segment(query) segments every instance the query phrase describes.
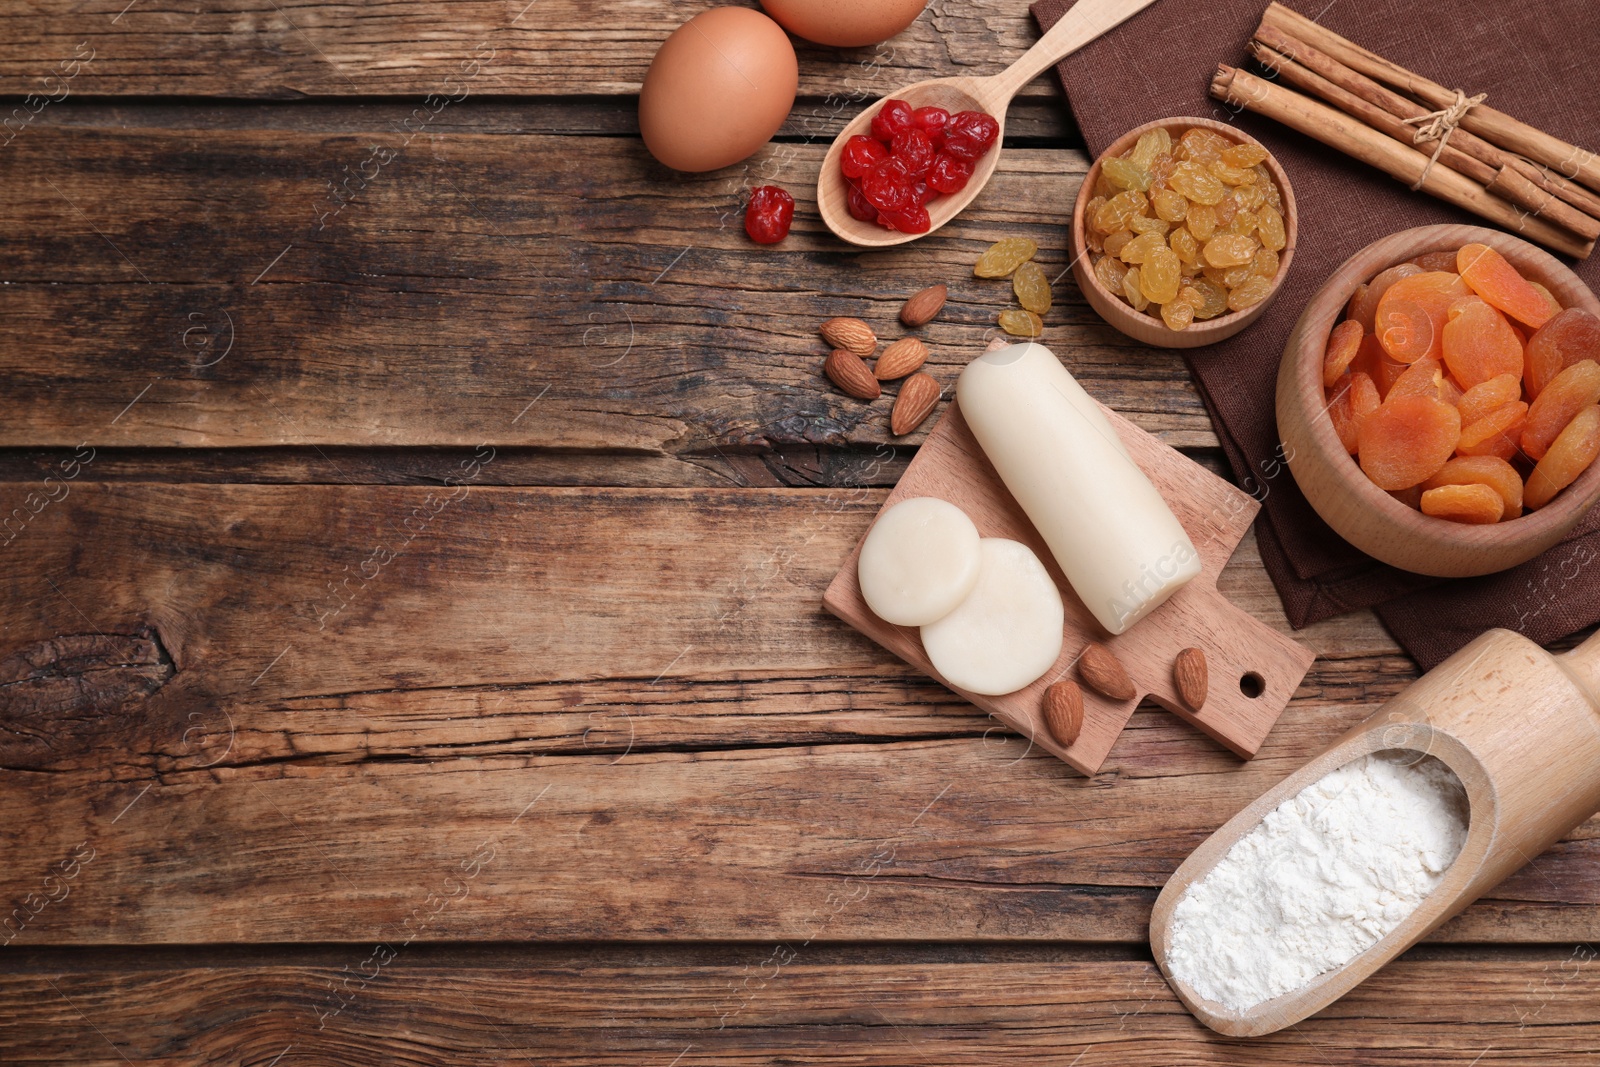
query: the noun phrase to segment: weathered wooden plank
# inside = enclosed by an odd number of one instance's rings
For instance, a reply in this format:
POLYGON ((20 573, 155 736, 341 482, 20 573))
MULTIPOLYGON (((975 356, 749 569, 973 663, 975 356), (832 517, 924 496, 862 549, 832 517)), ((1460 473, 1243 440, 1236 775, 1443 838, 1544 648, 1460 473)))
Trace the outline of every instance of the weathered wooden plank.
MULTIPOLYGON (((346 6, 255 0, 172 8, 137 1, 80 5, 67 0, 39 0, 0 10, 0 94, 131 95, 264 97, 416 95, 549 96, 635 94, 658 45, 688 17, 713 4, 631 0, 598 17, 595 5, 581 0, 459 0, 443 6, 385 0, 346 6)), ((848 50, 800 46, 801 93, 838 99, 837 107, 874 99, 896 87, 938 74, 996 74, 1039 38, 1022 0, 999 5, 978 0, 942 0, 904 33, 880 46, 848 50)), ((1042 77, 1023 91, 1030 95, 1059 97, 1059 86, 1042 77)))
POLYGON ((1512 952, 1423 951, 1398 960, 1324 1013, 1274 1036, 1246 1041, 1224 1039, 1200 1027, 1176 1001, 1152 963, 1064 946, 1046 951, 934 949, 911 952, 793 944, 738 945, 691 950, 619 949, 449 953, 366 944, 332 949, 292 961, 173 958, 97 954, 44 959, 0 978, 0 1055, 9 1065, 111 1067, 200 1063, 483 1064, 621 1065, 812 1063, 850 1065, 1078 1064, 1082 1067, 1381 1065, 1387 1067, 1574 1065, 1591 1063, 1600 1037, 1600 984, 1591 947, 1564 945, 1512 952))
MULTIPOLYGON (((572 138, 475 134, 321 134, 274 130, 136 131, 29 128, 0 157, 0 364, 11 403, 0 425, 0 446, 245 447, 509 445, 661 455, 822 445, 876 448, 888 441, 889 394, 871 406, 840 396, 821 376, 817 323, 836 314, 861 315, 895 337, 897 309, 908 293, 939 280, 952 284, 951 304, 924 333, 934 352, 929 369, 947 385, 993 332, 996 314, 1012 300, 1008 284, 971 277, 971 263, 989 242, 1012 233, 1034 236, 1051 273, 1065 273, 1063 218, 1086 164, 1077 151, 1011 150, 996 181, 958 223, 911 247, 870 253, 849 252, 822 228, 810 200, 822 146, 775 145, 751 166, 699 177, 671 176, 648 160, 636 139, 595 137, 574 153, 572 138), (802 201, 796 232, 775 250, 752 246, 739 227, 740 198, 747 186, 776 178, 802 201)), ((1065 276, 1046 331, 1092 393, 1175 446, 1213 446, 1216 439, 1178 355, 1139 347, 1102 323, 1065 276)))
MULTIPOLYGON (((413 114, 415 100, 315 98, 282 101, 193 99, 174 101, 161 98, 67 99, 40 113, 29 127, 79 126, 142 129, 282 130, 323 133, 391 133, 413 114)), ((451 105, 429 122, 429 132, 535 134, 571 137, 638 135, 637 104, 631 97, 511 99, 478 96, 451 105)), ((1054 96, 1020 97, 1007 113, 1007 143, 1027 147, 1083 148, 1082 138, 1060 93, 1054 96)), ((775 140, 831 140, 855 114, 827 97, 800 97, 775 140)))
MULTIPOLYGON (((80 843, 94 853, 70 899, 27 917, 20 944, 363 940, 404 923, 418 896, 439 892, 486 845, 496 857, 473 895, 430 922, 428 939, 898 938, 1139 940, 1157 887, 1201 838, 1372 707, 1300 699, 1249 765, 1168 716, 1140 714, 1100 775, 1088 780, 997 731, 820 611, 820 591, 883 499, 882 491, 522 490, 474 486, 430 515, 424 488, 66 484, 67 495, 39 512, 6 548, 17 579, 0 589, 0 644, 9 655, 65 634, 153 634, 173 670, 152 695, 131 705, 38 695, 44 682, 67 672, 39 653, 4 693, 12 725, 0 750, 0 900, 23 903, 80 843)), ((1445 939, 1548 940, 1600 937, 1600 825, 1592 823, 1441 934, 1445 939)), ((1313 683, 1342 698, 1379 699, 1405 676, 1370 615, 1308 633, 1337 653, 1379 666, 1334 665, 1313 683)), ((1264 583, 1247 545, 1234 569, 1236 591, 1264 583)))

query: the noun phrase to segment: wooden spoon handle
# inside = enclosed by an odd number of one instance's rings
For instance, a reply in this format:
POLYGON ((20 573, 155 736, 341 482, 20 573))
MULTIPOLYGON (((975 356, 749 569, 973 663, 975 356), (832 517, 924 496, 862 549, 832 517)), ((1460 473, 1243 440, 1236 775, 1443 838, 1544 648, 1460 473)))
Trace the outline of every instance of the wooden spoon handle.
POLYGON ((1025 85, 1042 72, 1151 4, 1155 0, 1078 0, 1060 21, 1054 26, 1027 52, 1003 72, 989 79, 989 102, 993 113, 1002 114, 1012 98, 1025 85))
POLYGON ((1563 663, 1569 673, 1576 677, 1587 690, 1592 705, 1600 713, 1600 632, 1596 632, 1577 647, 1562 655, 1557 657, 1557 661, 1563 663))

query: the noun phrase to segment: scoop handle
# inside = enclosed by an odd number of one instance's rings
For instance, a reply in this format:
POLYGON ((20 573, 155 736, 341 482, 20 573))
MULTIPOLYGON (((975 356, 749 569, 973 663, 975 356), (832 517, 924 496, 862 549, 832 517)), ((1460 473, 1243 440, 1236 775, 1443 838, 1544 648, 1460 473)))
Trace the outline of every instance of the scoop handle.
POLYGON ((1007 69, 989 80, 992 87, 989 98, 1002 108, 1025 85, 1041 73, 1151 4, 1155 0, 1078 0, 1059 22, 1043 35, 1039 41, 1007 69))
POLYGON ((1600 630, 1575 648, 1555 658, 1568 672, 1575 677, 1586 690, 1592 706, 1600 713, 1600 630))

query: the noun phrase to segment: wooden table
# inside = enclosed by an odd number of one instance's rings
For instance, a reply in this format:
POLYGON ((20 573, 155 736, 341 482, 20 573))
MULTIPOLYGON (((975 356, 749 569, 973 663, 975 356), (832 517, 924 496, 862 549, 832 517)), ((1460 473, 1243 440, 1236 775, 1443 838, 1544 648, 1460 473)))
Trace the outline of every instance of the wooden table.
MULTIPOLYGON (((819 595, 916 447, 887 437, 887 398, 867 407, 826 387, 815 324, 840 313, 888 327, 907 292, 945 280, 953 299, 928 335, 945 385, 991 333, 1006 287, 969 276, 978 250, 1005 234, 1033 236, 1052 275, 1064 269, 1064 216, 1086 164, 1057 87, 1041 79, 1013 108, 1006 159, 992 189, 943 234, 900 250, 858 256, 821 233, 810 200, 823 143, 868 96, 925 72, 994 70, 1036 37, 1021 1, 941 0, 905 37, 874 51, 802 51, 802 98, 778 140, 746 165, 702 177, 667 173, 641 150, 633 98, 654 46, 698 3, 471 0, 446 4, 34 0, 0 10, 0 90, 11 98, 0 157, 0 514, 0 842, 0 899, 9 915, 0 967, 0 1061, 9 1064, 1118 1064, 1595 1064, 1600 1041, 1600 826, 1593 822, 1326 1014, 1265 1041, 1223 1041, 1197 1025, 1168 992, 1145 945, 1147 915, 1162 881, 1206 834, 1416 674, 1367 612, 1301 632, 1321 656, 1257 761, 1246 765, 1168 714, 1144 709, 1093 780, 1035 751, 822 612, 819 595), (801 199, 796 233, 774 249, 752 247, 738 225, 743 190, 773 179, 801 199)), ((1177 356, 1132 345, 1102 325, 1063 279, 1047 336, 1092 393, 1207 464, 1221 467, 1210 426, 1177 356)), ((1277 598, 1248 540, 1222 581, 1236 602, 1283 628, 1277 598)))

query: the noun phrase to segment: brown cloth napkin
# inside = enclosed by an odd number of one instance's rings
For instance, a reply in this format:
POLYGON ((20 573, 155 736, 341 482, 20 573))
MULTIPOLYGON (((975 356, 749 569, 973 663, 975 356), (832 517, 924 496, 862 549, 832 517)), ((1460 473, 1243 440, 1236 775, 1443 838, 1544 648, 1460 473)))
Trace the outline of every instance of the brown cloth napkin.
MULTIPOLYGON (((1294 185, 1300 213, 1298 248, 1285 285, 1260 321, 1233 338, 1186 355, 1235 476, 1265 504, 1256 528, 1262 558, 1295 628, 1355 609, 1373 607, 1396 639, 1426 670, 1491 626, 1516 630, 1543 645, 1600 620, 1600 507, 1566 541, 1521 567, 1474 579, 1442 580, 1402 571, 1378 562, 1344 542, 1315 514, 1278 458, 1273 396, 1278 362, 1292 325, 1311 295, 1346 258, 1379 237, 1415 225, 1460 222, 1490 225, 1263 117, 1232 111, 1207 95, 1217 63, 1248 67, 1246 46, 1267 0, 1160 0, 1059 65, 1057 70, 1092 155, 1133 126, 1166 116, 1207 116, 1236 123, 1277 155, 1294 185)), ((1500 0, 1454 0, 1443 2, 1315 0, 1293 5, 1332 29, 1447 86, 1488 93, 1492 105, 1574 143, 1600 146, 1600 80, 1594 79, 1593 53, 1600 31, 1592 0, 1507 4, 1500 0)), ((1072 0, 1038 0, 1030 10, 1046 30, 1070 8, 1072 0)), ((1600 255, 1574 267, 1587 284, 1600 291, 1600 255)))

